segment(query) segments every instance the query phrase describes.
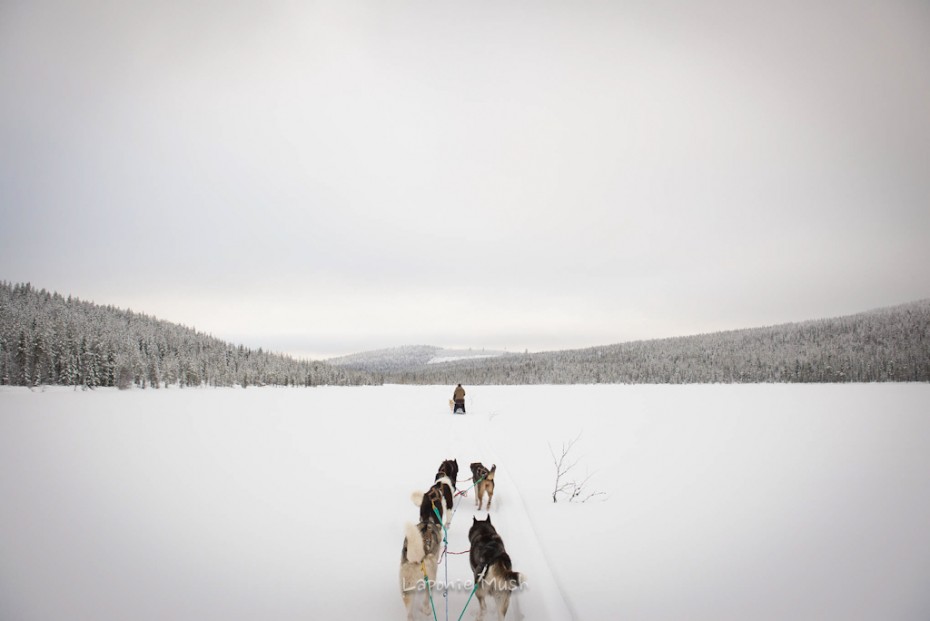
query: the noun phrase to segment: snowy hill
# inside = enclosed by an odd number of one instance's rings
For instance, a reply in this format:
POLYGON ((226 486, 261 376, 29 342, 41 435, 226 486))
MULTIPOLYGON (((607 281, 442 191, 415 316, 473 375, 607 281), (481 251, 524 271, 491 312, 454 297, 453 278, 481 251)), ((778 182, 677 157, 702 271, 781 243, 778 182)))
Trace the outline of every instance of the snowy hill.
POLYGON ((372 373, 390 374, 414 371, 428 365, 441 364, 454 361, 483 359, 508 355, 507 352, 479 349, 447 349, 433 346, 417 345, 375 350, 327 359, 326 363, 336 366, 372 373))
POLYGON ((402 381, 406 383, 445 384, 460 382, 473 384, 708 383, 930 381, 930 299, 842 317, 682 337, 632 342, 590 348, 457 361, 406 370, 403 376, 384 377, 385 381, 402 381))
POLYGON ((354 369, 371 373, 387 373, 401 371, 411 368, 417 368, 428 363, 441 348, 427 345, 414 345, 374 350, 326 359, 327 363, 334 366, 354 369))
POLYGON ((438 352, 427 364, 440 364, 464 360, 476 360, 501 357, 511 355, 509 352, 480 349, 481 350, 469 349, 443 349, 438 352))
POLYGON ((0 384, 35 386, 47 384, 79 385, 92 388, 114 386, 217 386, 282 385, 297 386, 369 384, 373 379, 365 374, 316 361, 296 360, 291 357, 229 343, 194 329, 135 312, 97 304, 35 288, 30 285, 0 282, 0 384))
POLYGON ((404 347, 374 351, 326 361, 331 364, 378 374, 378 380, 390 383, 451 384, 462 382, 473 385, 506 384, 678 383, 754 383, 763 382, 818 383, 891 381, 930 381, 930 299, 841 317, 681 337, 622 343, 582 349, 524 354, 478 350, 446 350, 429 346, 404 347))
POLYGON ((0 384, 37 386, 45 384, 104 386, 356 385, 378 383, 434 384, 485 384, 704 383, 930 381, 930 299, 843 317, 682 337, 632 342, 575 350, 522 354, 480 349, 448 349, 423 345, 369 351, 320 362, 303 360, 226 343, 202 332, 141 314, 63 296, 23 284, 0 283, 0 384))

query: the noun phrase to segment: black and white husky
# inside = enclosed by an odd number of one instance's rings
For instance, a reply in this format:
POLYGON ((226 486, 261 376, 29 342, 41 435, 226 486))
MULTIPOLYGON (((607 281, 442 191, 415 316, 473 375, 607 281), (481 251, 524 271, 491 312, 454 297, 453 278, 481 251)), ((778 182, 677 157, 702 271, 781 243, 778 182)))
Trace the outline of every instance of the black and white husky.
POLYGON ((422 609, 425 615, 431 615, 431 607, 424 577, 424 571, 431 585, 435 582, 439 557, 441 552, 442 535, 440 526, 433 520, 415 525, 408 523, 405 528, 405 537, 402 551, 399 574, 402 599, 407 612, 408 621, 413 620, 413 607, 415 596, 419 593, 423 594, 422 609))
POLYGON ((457 477, 459 469, 457 459, 452 460, 446 460, 442 462, 437 472, 435 479, 437 481, 443 476, 448 477, 451 481, 453 489, 457 489, 456 485, 457 481, 457 477))
POLYGON ((483 618, 486 611, 485 597, 489 594, 493 596, 497 604, 498 616, 499 621, 503 621, 509 607, 511 592, 518 587, 524 580, 521 574, 512 570, 512 563, 501 538, 492 524, 490 514, 485 521, 478 521, 475 517, 469 531, 470 551, 470 563, 475 579, 475 584, 479 585, 476 592, 480 608, 478 619, 483 618))
POLYGON ((420 509, 420 521, 427 521, 432 520, 447 525, 451 519, 451 515, 458 467, 457 460, 445 460, 440 466, 435 478, 435 484, 426 492, 412 492, 411 499, 420 509))

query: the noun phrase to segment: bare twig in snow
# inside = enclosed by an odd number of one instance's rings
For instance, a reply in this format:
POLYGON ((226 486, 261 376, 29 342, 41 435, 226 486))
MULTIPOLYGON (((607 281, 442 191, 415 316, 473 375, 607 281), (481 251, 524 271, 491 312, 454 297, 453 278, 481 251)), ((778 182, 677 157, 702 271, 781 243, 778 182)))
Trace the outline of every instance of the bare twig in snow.
POLYGON ((602 491, 588 492, 585 487, 593 475, 589 474, 582 481, 568 480, 567 475, 579 463, 580 459, 572 459, 569 454, 574 446, 580 438, 580 434, 570 442, 563 442, 560 454, 557 456, 550 443, 549 448, 556 471, 556 475, 554 487, 552 494, 553 503, 557 503, 559 494, 566 494, 570 502, 576 501, 584 503, 594 497, 607 494, 602 491))

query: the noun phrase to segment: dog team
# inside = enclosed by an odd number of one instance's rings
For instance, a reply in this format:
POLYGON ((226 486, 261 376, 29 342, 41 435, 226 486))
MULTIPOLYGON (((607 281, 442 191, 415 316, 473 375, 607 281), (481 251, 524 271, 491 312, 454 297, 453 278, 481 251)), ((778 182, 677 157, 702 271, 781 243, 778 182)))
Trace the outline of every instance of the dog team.
MULTIPOLYGON (((452 516, 459 468, 456 460, 443 460, 436 474, 434 484, 425 492, 414 492, 410 497, 420 509, 419 523, 407 523, 400 565, 400 584, 402 597, 408 620, 413 620, 414 594, 425 590, 419 586, 425 577, 429 585, 434 585, 443 544, 443 528, 448 528, 452 516)), ((478 521, 475 517, 469 532, 469 559, 476 587, 475 591, 480 607, 478 619, 483 619, 486 611, 486 596, 491 595, 496 601, 499 621, 503 621, 509 607, 511 592, 523 582, 521 575, 513 570, 511 561, 489 515, 484 521, 478 521)), ((479 462, 470 464, 476 497, 476 507, 481 511, 486 495, 488 512, 494 495, 496 464, 489 469, 479 462)), ((428 616, 432 615, 429 594, 424 592, 422 606, 423 613, 428 616)))

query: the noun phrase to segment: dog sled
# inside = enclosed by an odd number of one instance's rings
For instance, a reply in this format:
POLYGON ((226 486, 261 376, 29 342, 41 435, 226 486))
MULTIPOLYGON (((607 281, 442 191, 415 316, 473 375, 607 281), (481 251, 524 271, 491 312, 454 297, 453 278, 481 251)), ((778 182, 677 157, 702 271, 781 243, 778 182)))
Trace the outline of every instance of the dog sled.
POLYGON ((456 403, 453 399, 449 399, 449 404, 450 412, 454 415, 465 415, 465 409, 464 402, 456 403))

